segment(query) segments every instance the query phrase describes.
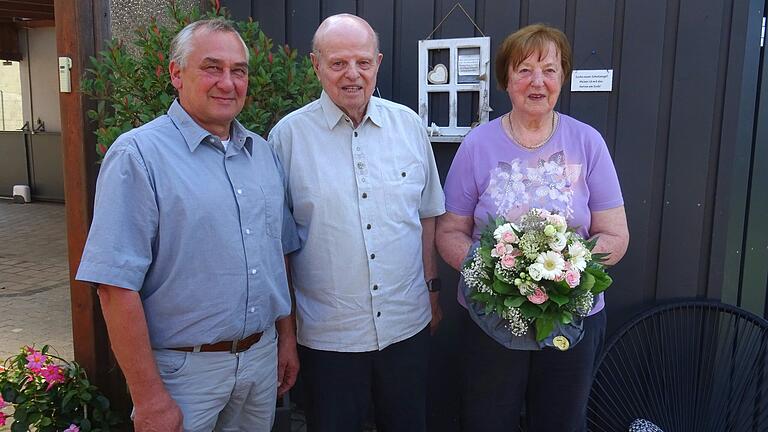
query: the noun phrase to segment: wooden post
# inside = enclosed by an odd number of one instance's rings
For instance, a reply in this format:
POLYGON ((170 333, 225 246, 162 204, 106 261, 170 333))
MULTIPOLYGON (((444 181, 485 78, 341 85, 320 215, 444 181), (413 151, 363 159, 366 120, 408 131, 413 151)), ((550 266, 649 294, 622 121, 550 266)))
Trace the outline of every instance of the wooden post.
POLYGON ((114 409, 126 414, 131 406, 125 382, 110 349, 106 329, 95 290, 88 285, 74 280, 86 239, 92 216, 96 171, 95 137, 86 114, 89 104, 87 97, 80 92, 80 81, 89 62, 89 57, 94 55, 105 39, 108 26, 106 21, 107 0, 54 0, 56 27, 57 51, 59 57, 69 57, 72 62, 71 77, 72 81, 71 92, 60 94, 66 213, 74 351, 75 358, 86 370, 92 382, 96 384, 110 400, 114 409))

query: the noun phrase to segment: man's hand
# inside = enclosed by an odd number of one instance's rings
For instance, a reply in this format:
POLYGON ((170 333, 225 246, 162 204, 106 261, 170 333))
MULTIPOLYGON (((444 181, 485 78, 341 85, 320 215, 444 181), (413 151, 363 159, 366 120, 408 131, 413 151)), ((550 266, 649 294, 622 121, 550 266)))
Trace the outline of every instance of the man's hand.
POLYGON ((137 432, 183 432, 183 418, 181 410, 176 403, 164 389, 155 393, 154 397, 147 395, 135 404, 134 409, 134 430, 137 432))
POLYGON ((437 330, 442 319, 442 311, 439 302, 439 292, 430 292, 429 294, 430 298, 432 317, 430 324, 430 331, 433 336, 437 330))
POLYGON ((295 383, 300 368, 295 337, 280 337, 278 340, 278 384, 277 395, 280 397, 292 388, 295 383))

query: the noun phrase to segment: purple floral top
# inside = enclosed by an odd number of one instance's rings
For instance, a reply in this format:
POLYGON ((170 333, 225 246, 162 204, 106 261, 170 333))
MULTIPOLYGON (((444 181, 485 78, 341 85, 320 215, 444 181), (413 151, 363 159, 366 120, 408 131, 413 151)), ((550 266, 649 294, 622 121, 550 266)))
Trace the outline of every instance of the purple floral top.
MULTIPOLYGON (((553 135, 547 143, 535 150, 524 149, 508 137, 499 118, 473 129, 464 139, 455 156, 445 183, 446 210, 460 216, 474 216, 473 240, 478 240, 489 216, 503 216, 509 220, 515 220, 534 206, 564 215, 569 225, 586 238, 590 237, 591 212, 612 209, 623 205, 621 190, 613 163, 603 138, 594 128, 560 113, 559 122, 553 135)), ((600 294, 590 315, 599 312, 604 306, 604 297, 600 294)), ((459 301, 464 304, 460 294, 459 301)))

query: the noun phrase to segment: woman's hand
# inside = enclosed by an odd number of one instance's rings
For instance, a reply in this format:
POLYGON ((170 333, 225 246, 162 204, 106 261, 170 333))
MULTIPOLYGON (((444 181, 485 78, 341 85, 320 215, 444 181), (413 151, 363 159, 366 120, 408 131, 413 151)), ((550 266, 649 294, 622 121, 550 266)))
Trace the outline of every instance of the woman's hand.
POLYGON ((462 216, 447 212, 438 218, 436 233, 436 243, 438 251, 445 262, 455 269, 460 271, 464 260, 472 244, 472 240, 471 236, 474 224, 473 216, 462 216))
POLYGON ((593 252, 605 253, 609 253, 608 257, 603 263, 607 265, 613 265, 619 262, 626 252, 629 240, 629 234, 624 206, 608 209, 609 210, 591 212, 591 222, 590 233, 591 237, 599 237, 593 252))

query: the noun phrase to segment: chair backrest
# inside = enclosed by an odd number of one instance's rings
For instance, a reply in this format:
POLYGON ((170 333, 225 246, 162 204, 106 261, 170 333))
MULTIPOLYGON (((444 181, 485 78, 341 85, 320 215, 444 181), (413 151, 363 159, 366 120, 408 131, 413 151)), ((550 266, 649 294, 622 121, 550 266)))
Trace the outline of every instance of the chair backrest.
POLYGON ((734 306, 706 300, 693 300, 658 306, 634 318, 611 338, 599 360, 588 406, 588 421, 591 432, 627 431, 630 423, 637 418, 647 419, 660 427, 664 432, 747 431, 768 432, 768 321, 734 306))

